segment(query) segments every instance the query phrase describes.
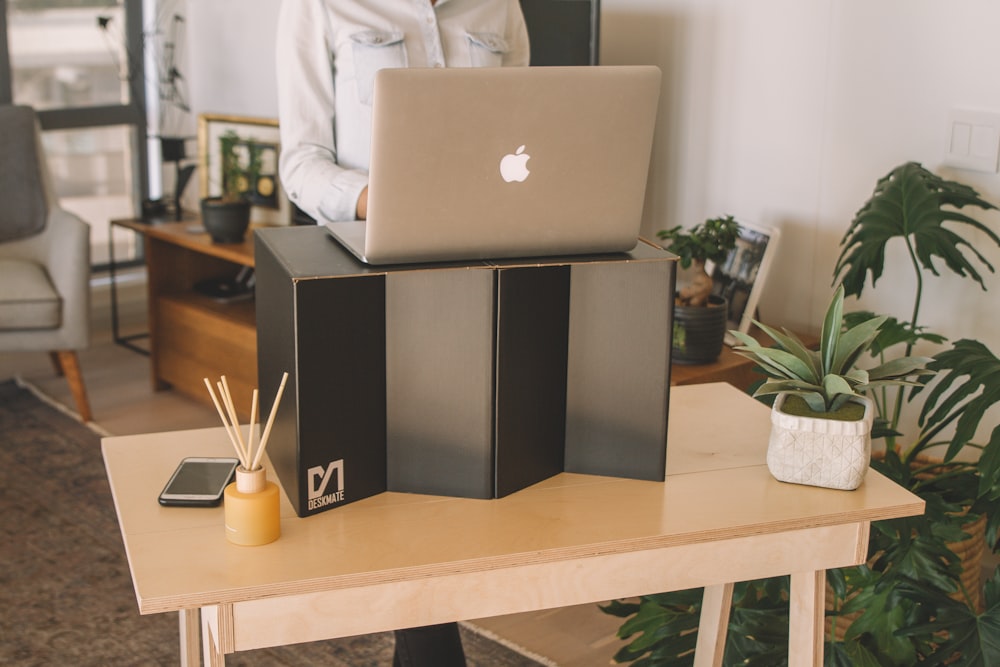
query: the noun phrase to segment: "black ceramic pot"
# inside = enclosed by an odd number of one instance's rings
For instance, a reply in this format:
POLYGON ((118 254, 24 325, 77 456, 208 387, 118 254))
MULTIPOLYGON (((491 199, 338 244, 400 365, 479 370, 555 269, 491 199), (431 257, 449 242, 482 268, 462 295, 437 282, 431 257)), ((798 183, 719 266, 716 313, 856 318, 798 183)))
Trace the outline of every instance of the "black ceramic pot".
POLYGON ((725 298, 717 296, 710 296, 708 306, 700 307, 675 305, 673 313, 673 338, 671 362, 681 364, 706 364, 714 362, 721 352, 727 330, 728 314, 728 304, 725 298))
POLYGON ((214 243, 240 243, 244 240, 250 221, 250 203, 246 201, 227 202, 217 198, 204 198, 201 202, 202 223, 214 243))

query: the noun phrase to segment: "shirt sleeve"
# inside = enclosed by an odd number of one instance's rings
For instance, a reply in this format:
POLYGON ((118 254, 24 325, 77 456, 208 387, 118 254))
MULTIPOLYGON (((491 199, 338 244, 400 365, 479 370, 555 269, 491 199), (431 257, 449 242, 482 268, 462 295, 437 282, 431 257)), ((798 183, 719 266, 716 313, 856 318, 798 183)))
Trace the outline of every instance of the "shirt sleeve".
POLYGON ((327 39, 329 18, 318 0, 295 0, 282 2, 278 21, 276 47, 278 106, 281 147, 279 166, 281 182, 291 201, 319 222, 349 220, 356 218, 357 200, 368 181, 367 172, 356 169, 346 169, 337 164, 337 154, 334 136, 335 96, 333 74, 332 49, 327 39))

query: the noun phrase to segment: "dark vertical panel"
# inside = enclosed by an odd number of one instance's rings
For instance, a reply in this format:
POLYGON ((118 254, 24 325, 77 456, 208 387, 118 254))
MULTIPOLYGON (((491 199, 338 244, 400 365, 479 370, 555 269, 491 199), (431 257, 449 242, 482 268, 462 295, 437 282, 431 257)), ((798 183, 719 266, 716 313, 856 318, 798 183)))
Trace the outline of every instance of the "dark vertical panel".
POLYGON ((7 35, 7 4, 6 0, 0 0, 0 104, 12 104, 12 76, 7 35))
POLYGON ((569 321, 570 266, 509 268, 498 270, 498 293, 496 411, 496 497, 502 497, 562 471, 565 434, 567 359, 567 341, 569 321))
POLYGON ((598 65, 600 8, 599 0, 520 0, 531 43, 531 66, 572 65, 598 65))
MULTIPOLYGON (((377 275, 320 280, 299 280, 296 284, 296 326, 297 366, 299 374, 299 472, 306 475, 299 483, 316 486, 315 476, 309 469, 327 468, 336 461, 343 460, 344 495, 336 504, 349 503, 386 490, 385 277, 377 275)), ((329 509, 327 504, 310 507, 307 502, 306 513, 329 509)))

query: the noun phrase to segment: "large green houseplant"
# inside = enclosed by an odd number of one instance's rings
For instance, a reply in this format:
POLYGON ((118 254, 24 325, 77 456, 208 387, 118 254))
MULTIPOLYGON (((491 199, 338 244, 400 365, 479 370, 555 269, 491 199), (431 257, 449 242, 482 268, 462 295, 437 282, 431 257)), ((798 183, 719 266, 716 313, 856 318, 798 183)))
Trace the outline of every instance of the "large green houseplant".
POLYGON ((842 650, 867 651, 884 665, 955 660, 953 664, 1000 665, 1000 581, 996 572, 983 591, 979 586, 979 563, 963 563, 951 545, 967 540, 977 518, 986 517, 985 546, 995 551, 1000 520, 1000 425, 977 441, 987 411, 1000 401, 1000 360, 980 341, 965 338, 948 345, 944 337, 927 331, 920 323, 924 281, 942 266, 986 289, 980 270, 995 271, 983 251, 1000 248, 1000 238, 992 229, 963 212, 967 208, 996 209, 966 185, 941 178, 915 162, 901 164, 879 180, 869 201, 860 209, 841 242, 842 250, 834 270, 849 295, 860 296, 870 275, 872 287, 882 277, 890 241, 903 246, 913 270, 915 285, 909 321, 892 320, 875 342, 873 353, 882 358, 895 355, 912 356, 917 345, 938 348, 929 368, 938 374, 926 387, 904 392, 876 392, 879 420, 875 434, 886 439, 885 457, 873 460, 873 467, 926 500, 925 515, 877 523, 871 534, 871 559, 868 566, 833 571, 829 579, 835 594, 836 621, 847 619, 842 650), (958 232, 972 228, 982 237, 973 241, 958 232), (907 413, 916 414, 915 428, 908 425, 907 413))
MULTIPOLYGON (((871 391, 878 414, 872 436, 885 438, 885 454, 874 458, 871 466, 925 499, 926 511, 922 516, 873 523, 867 565, 829 571, 827 665, 1000 665, 1000 572, 994 572, 979 591, 979 565, 963 563, 955 545, 970 540, 970 527, 986 517, 985 546, 996 551, 1000 520, 1000 427, 989 428, 988 411, 1000 401, 1000 360, 982 342, 965 338, 952 344, 920 325, 924 281, 944 267, 986 289, 980 270, 994 271, 986 253, 1000 248, 1000 236, 962 211, 969 207, 987 210, 996 208, 965 185, 940 178, 917 163, 905 163, 878 180, 873 193, 848 228, 834 272, 850 297, 860 295, 870 274, 873 287, 885 270, 888 244, 902 245, 917 278, 910 321, 887 318, 870 349, 881 360, 913 356, 917 347, 937 348, 928 366, 936 375, 923 387, 871 391), (980 238, 972 242, 958 232, 973 228, 980 238), (915 429, 909 427, 908 412, 915 417, 915 429), (988 433, 977 438, 981 424, 988 433)), ((638 665, 691 665, 701 591, 682 591, 609 604, 602 609, 625 619, 618 635, 632 640, 615 658, 638 665)), ((739 584, 735 590, 725 664, 786 665, 788 579, 777 578, 739 584)), ((871 313, 846 313, 847 325, 871 318, 871 313)))
POLYGON ((722 262, 736 246, 740 231, 740 224, 730 215, 709 219, 689 229, 677 226, 656 233, 665 249, 677 255, 682 269, 691 269, 691 281, 675 293, 672 351, 673 363, 697 364, 713 362, 719 355, 724 341, 728 318, 728 304, 724 298, 713 295, 713 281, 706 268, 707 262, 722 262))

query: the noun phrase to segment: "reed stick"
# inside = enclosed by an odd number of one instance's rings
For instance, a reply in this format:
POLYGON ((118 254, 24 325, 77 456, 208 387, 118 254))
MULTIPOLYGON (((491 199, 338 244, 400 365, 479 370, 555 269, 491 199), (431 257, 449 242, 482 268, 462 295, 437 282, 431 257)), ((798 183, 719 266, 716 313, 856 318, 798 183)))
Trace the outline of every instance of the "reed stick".
POLYGON ((254 437, 255 428, 254 427, 257 418, 258 404, 258 389, 254 388, 252 393, 251 404, 251 411, 248 429, 248 439, 247 444, 248 458, 252 460, 253 459, 254 437))
POLYGON ((208 378, 203 379, 208 390, 229 438, 238 456, 242 465, 246 468, 249 458, 242 450, 236 437, 233 432, 224 412, 208 378))
POLYGON ((251 460, 244 441, 242 435, 238 419, 226 377, 223 375, 218 383, 219 390, 222 395, 222 401, 228 412, 232 424, 241 450, 245 455, 245 460, 251 460))
POLYGON ((250 470, 255 470, 258 466, 265 449, 268 442, 270 433, 274 420, 283 392, 288 377, 288 373, 284 372, 278 389, 270 411, 265 429, 261 437, 257 452, 252 463, 250 470))

